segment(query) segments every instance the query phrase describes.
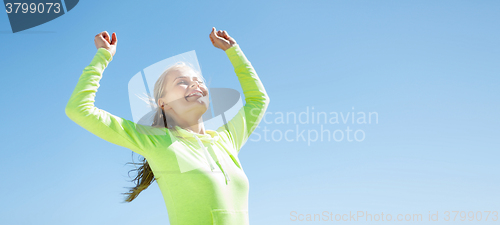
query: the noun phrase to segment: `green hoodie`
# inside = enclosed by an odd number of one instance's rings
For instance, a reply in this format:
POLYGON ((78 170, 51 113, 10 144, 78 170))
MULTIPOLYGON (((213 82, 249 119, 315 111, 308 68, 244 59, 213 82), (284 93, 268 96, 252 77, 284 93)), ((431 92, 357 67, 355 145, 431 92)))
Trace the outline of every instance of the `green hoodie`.
POLYGON ((65 109, 67 116, 82 127, 105 140, 129 149, 145 157, 149 163, 164 198, 168 212, 170 224, 175 225, 211 224, 222 225, 242 225, 249 224, 248 207, 249 182, 239 161, 238 154, 240 150, 263 117, 270 101, 264 87, 251 64, 237 44, 225 51, 233 66, 242 88, 246 103, 231 120, 216 130, 207 130, 205 135, 194 133, 176 126, 177 133, 165 128, 156 128, 140 125, 128 120, 116 116, 94 106, 95 97, 103 72, 112 59, 110 52, 103 48, 99 48, 91 63, 84 69, 65 109))

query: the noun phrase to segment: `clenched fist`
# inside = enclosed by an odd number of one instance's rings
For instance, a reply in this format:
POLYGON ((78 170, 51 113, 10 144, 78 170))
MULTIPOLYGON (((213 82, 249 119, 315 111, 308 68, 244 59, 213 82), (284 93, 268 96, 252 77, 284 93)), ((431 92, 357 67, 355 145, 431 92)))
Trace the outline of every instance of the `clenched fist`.
POLYGON ((214 47, 219 48, 225 51, 236 44, 237 44, 235 40, 231 37, 228 34, 225 30, 221 31, 222 30, 216 31, 215 26, 214 28, 213 26, 212 31, 209 36, 211 41, 214 46, 214 47))
POLYGON ((116 52, 116 50, 117 40, 116 33, 113 33, 111 39, 107 31, 103 31, 95 36, 94 42, 97 49, 102 48, 104 48, 108 50, 112 55, 113 57, 116 52))

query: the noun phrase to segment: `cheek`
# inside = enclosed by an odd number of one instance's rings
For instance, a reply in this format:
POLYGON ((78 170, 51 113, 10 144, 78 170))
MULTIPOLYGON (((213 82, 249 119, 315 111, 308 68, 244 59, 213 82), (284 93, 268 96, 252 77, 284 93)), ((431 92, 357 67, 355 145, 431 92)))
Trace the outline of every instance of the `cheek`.
POLYGON ((184 98, 185 94, 186 94, 187 88, 185 86, 181 85, 178 86, 173 89, 172 93, 171 93, 173 98, 175 99, 179 99, 184 98))
POLYGON ((185 97, 186 89, 186 88, 181 85, 173 88, 172 88, 170 92, 169 93, 169 99, 172 101, 176 101, 185 100, 184 97, 185 97))
POLYGON ((200 86, 200 89, 204 92, 208 93, 209 94, 208 88, 205 86, 200 86))

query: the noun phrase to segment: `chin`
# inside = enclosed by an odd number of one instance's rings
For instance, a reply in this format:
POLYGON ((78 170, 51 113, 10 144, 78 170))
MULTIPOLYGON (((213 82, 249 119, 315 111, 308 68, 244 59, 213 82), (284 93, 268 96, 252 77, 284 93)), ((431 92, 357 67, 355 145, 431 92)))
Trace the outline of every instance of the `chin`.
POLYGON ((197 105, 204 105, 207 109, 209 105, 209 98, 207 97, 201 97, 203 98, 199 98, 192 102, 193 103, 195 103, 197 105))
POLYGON ((208 110, 209 106, 209 101, 204 101, 201 99, 197 99, 197 101, 193 102, 191 103, 193 103, 190 108, 193 110, 198 110, 203 112, 204 113, 208 110))

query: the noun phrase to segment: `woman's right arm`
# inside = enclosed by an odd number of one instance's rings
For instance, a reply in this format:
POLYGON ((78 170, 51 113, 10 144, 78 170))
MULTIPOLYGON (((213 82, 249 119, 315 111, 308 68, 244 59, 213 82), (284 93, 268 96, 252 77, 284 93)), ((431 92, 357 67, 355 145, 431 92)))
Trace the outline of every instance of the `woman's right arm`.
POLYGON ((133 122, 113 115, 105 111, 94 106, 95 98, 95 94, 99 86, 99 82, 102 77, 103 72, 113 57, 110 51, 104 48, 99 48, 91 63, 85 68, 65 108, 66 115, 77 124, 94 134, 107 141, 130 149, 135 152, 144 156, 147 155, 147 150, 154 146, 166 136, 157 134, 157 132, 146 126, 139 125, 133 122))

